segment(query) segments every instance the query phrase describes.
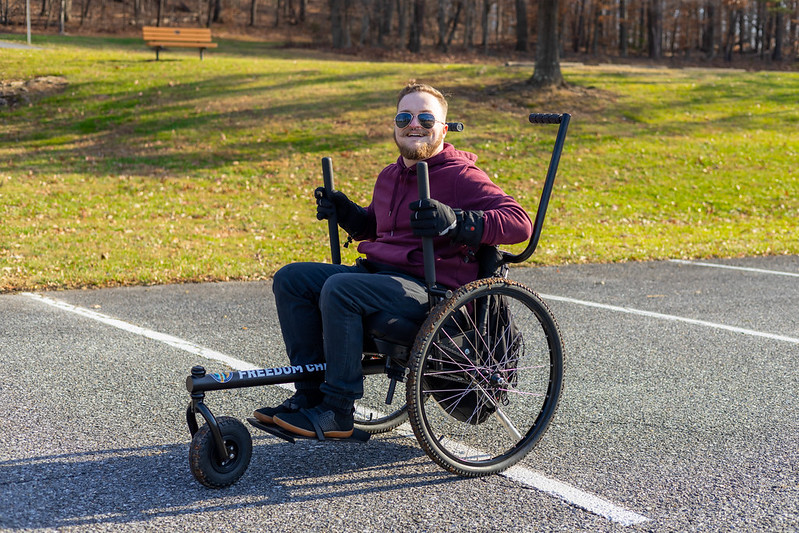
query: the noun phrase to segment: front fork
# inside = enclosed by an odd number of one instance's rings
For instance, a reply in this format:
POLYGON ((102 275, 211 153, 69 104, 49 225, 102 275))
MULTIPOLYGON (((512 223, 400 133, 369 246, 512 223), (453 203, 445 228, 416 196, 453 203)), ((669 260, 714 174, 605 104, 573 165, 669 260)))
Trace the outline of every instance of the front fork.
MULTIPOLYGON (((193 438, 199 429, 196 416, 198 412, 202 415, 209 427, 211 432, 217 457, 220 463, 224 463, 228 458, 228 453, 218 424, 214 416, 204 403, 205 393, 202 389, 190 393, 191 401, 186 412, 186 418, 188 427, 193 438)), ((204 378, 206 373, 204 367, 200 366, 192 367, 190 380, 204 378)))

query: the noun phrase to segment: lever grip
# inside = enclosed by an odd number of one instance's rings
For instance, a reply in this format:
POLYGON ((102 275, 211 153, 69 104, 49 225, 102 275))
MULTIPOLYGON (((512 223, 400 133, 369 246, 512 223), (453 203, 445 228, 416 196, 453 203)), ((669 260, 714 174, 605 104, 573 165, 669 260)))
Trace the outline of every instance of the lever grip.
MULTIPOLYGON (((331 253, 331 259, 333 264, 341 264, 341 257, 337 218, 335 214, 328 219, 329 236, 331 253)), ((329 196, 334 190, 334 181, 332 165, 332 160, 329 156, 322 159, 323 177, 323 182, 324 186, 329 196)))
POLYGON ((535 124, 560 124, 563 118, 563 114, 554 114, 534 113, 529 114, 529 122, 535 124))

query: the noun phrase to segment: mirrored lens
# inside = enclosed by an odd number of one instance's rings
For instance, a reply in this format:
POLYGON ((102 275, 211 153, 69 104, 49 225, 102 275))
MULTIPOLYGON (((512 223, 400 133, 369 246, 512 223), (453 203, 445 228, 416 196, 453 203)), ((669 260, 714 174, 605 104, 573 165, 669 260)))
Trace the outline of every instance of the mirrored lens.
POLYGON ((417 116, 418 120, 422 127, 426 129, 431 129, 435 126, 436 120, 435 115, 428 113, 422 113, 417 116))
POLYGON ((397 127, 401 129, 406 127, 412 122, 413 116, 411 113, 403 112, 397 114, 394 120, 397 127))

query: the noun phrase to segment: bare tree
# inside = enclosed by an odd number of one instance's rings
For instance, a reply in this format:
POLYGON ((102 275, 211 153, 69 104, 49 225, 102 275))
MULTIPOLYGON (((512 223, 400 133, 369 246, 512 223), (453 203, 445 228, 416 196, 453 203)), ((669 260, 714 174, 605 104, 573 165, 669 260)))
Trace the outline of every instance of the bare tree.
POLYGON ((647 31, 649 55, 650 59, 660 59, 662 55, 663 16, 662 4, 662 0, 649 0, 648 9, 647 31))
POLYGON ((783 59, 782 44, 784 37, 785 30, 784 19, 784 15, 786 10, 783 6, 781 0, 778 0, 775 7, 775 20, 774 43, 774 48, 771 56, 773 60, 780 61, 783 59))
POLYGON ((438 40, 437 44, 438 48, 441 52, 447 52, 447 31, 449 24, 448 16, 450 4, 450 0, 438 0, 438 11, 437 15, 438 23, 438 40))
POLYGON ((249 19, 249 26, 254 28, 257 14, 257 0, 250 0, 249 19))
POLYGON ((330 12, 330 21, 332 44, 333 48, 343 48, 345 45, 344 30, 344 10, 345 4, 344 0, 329 0, 330 12))
POLYGON ((619 53, 621 57, 626 57, 628 54, 628 31, 627 8, 626 0, 619 0, 619 24, 618 28, 619 34, 619 53))
POLYGON ((516 41, 515 50, 521 52, 526 52, 528 49, 529 31, 528 27, 527 10, 527 0, 515 0, 516 16, 516 41))
POLYGON ((414 0, 412 13, 408 46, 408 50, 414 53, 417 53, 421 51, 421 37, 424 30, 424 16, 425 4, 424 0, 414 0))
POLYGON ((564 84, 560 66, 558 30, 558 0, 539 0, 538 12, 536 58, 534 72, 528 83, 539 88, 546 87, 560 86, 564 84))

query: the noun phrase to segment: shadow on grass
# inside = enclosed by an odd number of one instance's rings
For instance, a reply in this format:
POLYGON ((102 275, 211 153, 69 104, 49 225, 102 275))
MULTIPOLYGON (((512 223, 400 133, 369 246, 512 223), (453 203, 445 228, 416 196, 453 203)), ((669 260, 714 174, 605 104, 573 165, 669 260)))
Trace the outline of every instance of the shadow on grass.
POLYGON ((337 76, 309 69, 258 77, 242 74, 173 85, 168 79, 153 87, 98 94, 91 84, 73 84, 67 93, 40 101, 35 109, 24 110, 27 116, 8 117, 17 123, 14 143, 29 150, 29 156, 11 165, 25 168, 34 167, 39 172, 63 172, 66 163, 72 171, 99 175, 119 171, 118 166, 136 165, 138 169, 213 170, 236 161, 256 162, 284 156, 289 151, 305 153, 328 152, 333 153, 358 149, 390 138, 390 127, 378 139, 362 124, 349 124, 340 118, 349 111, 376 109, 386 106, 386 95, 372 90, 368 84, 378 75, 368 71, 337 76), (325 96, 313 91, 298 95, 299 89, 343 83, 357 85, 325 96), (219 95, 237 108, 221 112, 215 102, 209 102, 209 95, 219 95), (169 148, 175 135, 189 145, 176 150, 155 146, 160 140, 169 148), (260 141, 252 136, 242 139, 242 132, 257 132, 260 141), (231 139, 226 142, 216 142, 221 132, 231 139), (96 95, 92 102, 83 101, 86 93, 96 95), (80 113, 62 111, 80 109, 80 113), (215 110, 205 111, 210 104, 215 110))

